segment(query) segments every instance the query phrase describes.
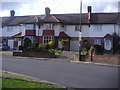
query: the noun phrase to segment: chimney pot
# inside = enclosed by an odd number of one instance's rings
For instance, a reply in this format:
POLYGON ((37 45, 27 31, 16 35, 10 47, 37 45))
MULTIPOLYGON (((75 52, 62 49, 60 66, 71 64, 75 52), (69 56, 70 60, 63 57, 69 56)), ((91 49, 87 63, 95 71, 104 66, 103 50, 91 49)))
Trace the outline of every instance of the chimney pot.
POLYGON ((92 8, 91 6, 90 6, 88 6, 88 14, 90 12, 91 14, 92 8))
POLYGON ((11 17, 14 17, 15 13, 15 11, 13 10, 10 11, 11 17))
POLYGON ((47 6, 45 9, 45 13, 46 15, 50 15, 50 10, 47 6))

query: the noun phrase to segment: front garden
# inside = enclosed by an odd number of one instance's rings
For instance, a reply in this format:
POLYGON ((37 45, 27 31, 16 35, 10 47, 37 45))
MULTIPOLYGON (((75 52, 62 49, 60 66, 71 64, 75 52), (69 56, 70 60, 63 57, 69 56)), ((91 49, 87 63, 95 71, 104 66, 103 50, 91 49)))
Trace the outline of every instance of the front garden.
POLYGON ((21 52, 16 51, 18 52, 13 52, 13 56, 19 56, 28 57, 32 57, 47 58, 52 58, 60 56, 62 51, 60 50, 55 49, 54 46, 54 41, 50 41, 49 43, 45 45, 46 44, 40 44, 38 43, 32 44, 31 40, 29 38, 25 37, 23 40, 22 45, 19 46, 19 50, 21 50, 21 52))

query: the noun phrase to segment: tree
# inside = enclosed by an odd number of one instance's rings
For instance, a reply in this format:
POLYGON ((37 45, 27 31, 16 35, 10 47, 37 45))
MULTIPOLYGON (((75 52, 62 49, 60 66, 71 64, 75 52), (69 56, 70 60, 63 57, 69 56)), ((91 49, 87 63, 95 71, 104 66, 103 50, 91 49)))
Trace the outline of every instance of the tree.
POLYGON ((32 44, 30 39, 26 37, 24 37, 22 43, 23 48, 26 49, 32 45, 30 44, 32 44))
POLYGON ((112 36, 113 38, 113 53, 115 54, 116 53, 120 53, 120 36, 115 33, 114 32, 112 36))

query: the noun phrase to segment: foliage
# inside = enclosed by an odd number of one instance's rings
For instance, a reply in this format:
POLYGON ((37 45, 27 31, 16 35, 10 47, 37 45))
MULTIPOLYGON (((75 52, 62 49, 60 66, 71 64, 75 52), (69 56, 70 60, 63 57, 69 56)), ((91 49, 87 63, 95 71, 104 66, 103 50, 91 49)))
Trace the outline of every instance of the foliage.
POLYGON ((89 50, 92 52, 94 52, 94 47, 92 45, 89 50))
POLYGON ((50 49, 50 45, 48 44, 46 44, 46 49, 50 49))
POLYGON ((86 48, 83 48, 81 52, 81 55, 87 55, 88 53, 88 52, 86 48))
POLYGON ((88 41, 86 39, 84 42, 84 49, 85 47, 87 51, 90 49, 90 45, 88 41))
POLYGON ((22 42, 23 50, 26 49, 31 46, 32 43, 30 39, 26 37, 24 37, 22 42))
POLYGON ((95 53, 98 55, 102 55, 104 51, 103 47, 100 45, 96 45, 94 46, 95 50, 95 53))
POLYGON ((51 41, 47 44, 49 44, 51 48, 53 48, 55 43, 53 42, 55 41, 51 41))
POLYGON ((38 49, 38 51, 43 52, 48 52, 48 49, 45 48, 47 47, 43 44, 39 44, 38 49))
POLYGON ((114 55, 115 53, 119 53, 120 55, 120 36, 119 36, 115 33, 114 32, 112 36, 113 38, 113 51, 114 55))
POLYGON ((19 45, 19 50, 23 50, 23 46, 21 45, 19 45))

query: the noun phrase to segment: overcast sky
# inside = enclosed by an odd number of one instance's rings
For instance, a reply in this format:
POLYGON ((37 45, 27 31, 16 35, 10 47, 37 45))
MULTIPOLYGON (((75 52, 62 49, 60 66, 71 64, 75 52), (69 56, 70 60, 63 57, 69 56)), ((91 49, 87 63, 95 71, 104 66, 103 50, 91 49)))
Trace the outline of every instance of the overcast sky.
MULTIPOLYGON (((0 13, 0 16, 10 16, 10 10, 15 10, 16 13, 15 14, 16 16, 31 15, 40 15, 45 13, 45 7, 49 7, 51 10, 51 14, 56 14, 73 13, 80 13, 80 0, 2 0, 0 4, 1 4, 0 7, 1 10, 0 11, 1 12, 3 13, 0 13)), ((92 12, 98 12, 96 13, 103 12, 118 12, 118 1, 120 1, 120 0, 104 0, 104 3, 103 0, 82 0, 82 11, 83 13, 87 12, 87 6, 92 6, 92 12)))

